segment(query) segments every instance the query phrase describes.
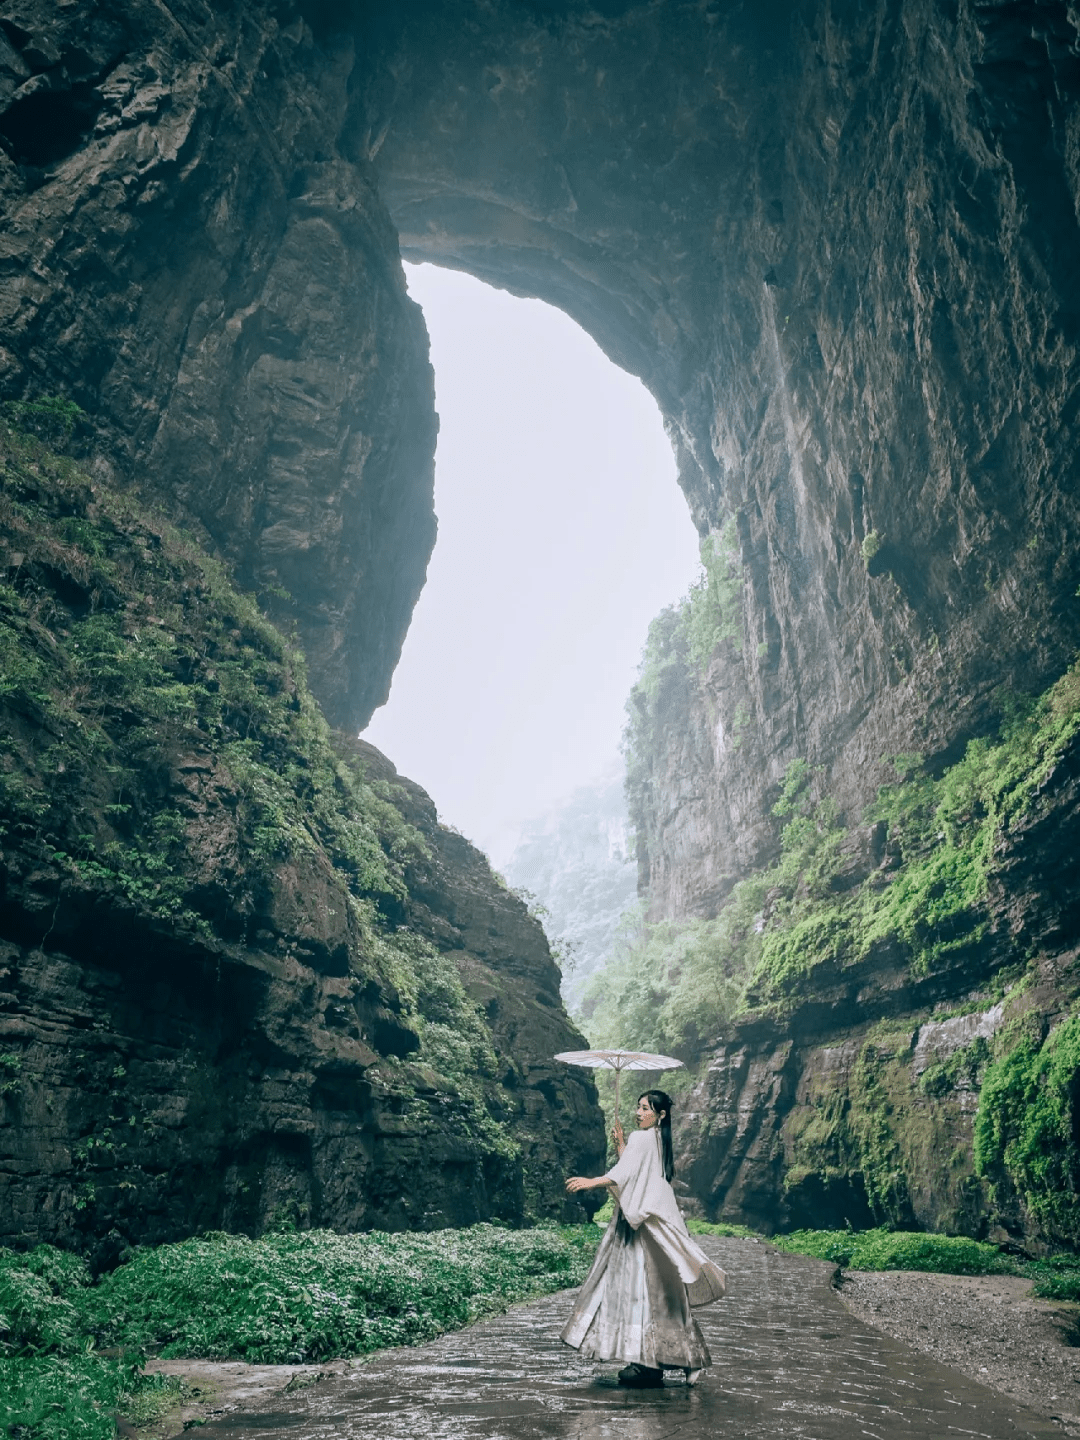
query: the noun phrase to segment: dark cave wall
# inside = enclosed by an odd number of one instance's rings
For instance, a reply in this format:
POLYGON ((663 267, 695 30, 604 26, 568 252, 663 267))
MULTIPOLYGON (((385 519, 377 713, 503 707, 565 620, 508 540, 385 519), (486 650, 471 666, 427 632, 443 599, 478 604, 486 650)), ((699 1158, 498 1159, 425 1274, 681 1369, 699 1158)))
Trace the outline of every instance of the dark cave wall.
POLYGON ((743 575, 743 646, 706 685, 692 724, 711 739, 677 778, 658 757, 652 804, 642 816, 656 914, 712 910, 725 885, 769 851, 771 788, 796 755, 826 768, 830 788, 852 819, 880 780, 880 756, 913 748, 940 755, 991 723, 991 695, 1001 685, 1037 691, 1059 672, 1078 642, 1074 464, 1077 43, 1065 3, 946 5, 927 0, 791 4, 379 5, 340 11, 341 33, 312 32, 315 10, 103 2, 90 8, 6 0, 0 124, 5 232, 3 393, 69 392, 89 411, 117 478, 134 476, 208 536, 276 615, 298 621, 318 692, 334 722, 362 723, 385 694, 431 547, 432 388, 420 315, 406 298, 396 251, 453 265, 564 307, 655 393, 669 421, 691 510, 703 535, 735 517, 743 575))

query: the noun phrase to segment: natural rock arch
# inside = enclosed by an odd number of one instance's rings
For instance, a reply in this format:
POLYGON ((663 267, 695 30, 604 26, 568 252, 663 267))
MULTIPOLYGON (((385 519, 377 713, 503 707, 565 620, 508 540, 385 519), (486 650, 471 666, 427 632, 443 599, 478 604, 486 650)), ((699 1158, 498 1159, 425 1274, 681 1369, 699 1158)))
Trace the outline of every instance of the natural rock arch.
POLYGON ((97 14, 21 0, 6 21, 0 120, 9 297, 0 383, 7 395, 61 388, 85 404, 120 476, 131 475, 207 532, 276 614, 296 619, 327 711, 337 723, 362 724, 385 694, 435 535, 431 510, 432 394, 420 323, 396 265, 395 226, 404 251, 559 304, 654 392, 669 423, 694 519, 703 535, 735 517, 744 583, 743 645, 713 666, 679 814, 650 817, 651 882, 659 909, 713 908, 728 882, 770 844, 766 793, 796 754, 826 766, 841 804, 853 814, 877 782, 877 758, 902 748, 939 752, 988 723, 987 699, 996 686, 1040 687, 1076 646, 1074 524, 1075 307, 1070 297, 1076 233, 1076 30, 1064 3, 952 9, 929 0, 775 3, 440 4, 210 8, 198 3, 173 16, 144 0, 114 0, 97 14), (37 165, 10 138, 35 96, 52 95, 69 153, 37 165), (692 857, 676 880, 663 858, 670 848, 692 857))
MULTIPOLYGON (((112 483, 135 484, 208 540, 278 619, 296 623, 320 698, 335 725, 358 728, 386 693, 435 535, 431 479, 436 424, 421 316, 406 295, 398 248, 564 307, 657 395, 677 446, 682 482, 700 532, 735 528, 742 604, 737 631, 660 711, 661 734, 639 819, 653 908, 664 914, 708 913, 773 843, 770 792, 793 757, 820 767, 850 821, 881 779, 881 755, 915 748, 943 758, 992 723, 995 688, 1039 689, 1062 670, 1079 643, 1076 454, 1077 27, 1065 0, 946 5, 939 0, 800 0, 800 4, 670 0, 594 4, 470 0, 344 8, 324 3, 103 0, 99 7, 12 0, 0 12, 0 398, 70 394, 91 417, 87 451, 112 483)), ((522 1117, 542 1110, 544 1144, 530 1162, 548 1187, 566 1151, 569 1115, 587 1151, 601 1142, 591 1092, 568 1081, 564 1108, 541 1106, 548 1054, 567 1045, 544 938, 463 841, 437 826, 432 806, 372 756, 366 763, 420 813, 436 860, 415 883, 420 916, 509 1047, 530 1036, 539 1050, 502 1084, 522 1117)), ((802 1060, 792 1037, 773 1033, 713 1067, 705 1109, 729 1117, 691 1167, 699 1194, 770 1222, 783 1202, 779 1133, 802 1060)), ((75 904, 41 942, 72 883, 51 859, 3 894, 4 963, 30 1019, 50 1003, 60 969, 119 1046, 138 1036, 148 1007, 103 961, 75 904)), ((257 929, 232 968, 268 1000, 266 1025, 295 1010, 285 1086, 294 1134, 315 1133, 318 1159, 254 1157, 275 1187, 342 1172, 329 1141, 355 1129, 356 1106, 333 1075, 312 1093, 307 1061, 332 1040, 327 984, 302 963, 281 982, 273 946, 257 929)), ((26 1238, 48 1222, 38 1197, 56 1187, 49 1168, 89 1123, 72 1111, 18 1173, 26 1238)), ((189 1173, 236 1150, 248 1104, 220 1100, 220 1144, 187 1125, 197 1093, 174 1094, 189 1173)), ((62 1027, 34 1053, 38 1090, 95 1093, 76 1073, 62 1027)), ((222 1088, 212 1040, 225 1013, 206 1001, 204 1039, 170 1041, 170 1057, 197 1055, 216 1105, 222 1088)), ((326 1223, 370 1222, 369 1195, 325 1202, 326 1223)), ((169 1234, 193 1221, 180 1192, 166 1194, 169 1234)), ((485 1213, 455 1181, 447 1214, 485 1213)), ((214 956, 193 946, 189 975, 210 974, 214 956)), ((144 953, 132 945, 122 960, 142 975, 144 953)), ((524 1180, 507 1209, 525 1213, 524 1180)))
POLYGON ((926 0, 838 6, 811 0, 799 5, 421 5, 383 23, 344 135, 371 159, 406 256, 450 265, 562 307, 653 391, 668 421, 693 517, 703 535, 735 517, 744 582, 743 645, 720 656, 679 724, 680 775, 656 777, 669 802, 643 817, 654 908, 665 912, 712 911, 732 878, 769 848, 768 793, 796 755, 827 768, 831 790, 853 820, 884 775, 878 760, 899 750, 946 754, 993 722, 991 696, 1000 685, 1034 691, 1058 673, 1080 640, 1072 593, 1080 576, 1074 547, 1058 540, 1075 529, 1076 324, 1069 277, 1076 248, 1078 177, 1074 146, 1078 37, 1066 6, 945 7, 926 0))

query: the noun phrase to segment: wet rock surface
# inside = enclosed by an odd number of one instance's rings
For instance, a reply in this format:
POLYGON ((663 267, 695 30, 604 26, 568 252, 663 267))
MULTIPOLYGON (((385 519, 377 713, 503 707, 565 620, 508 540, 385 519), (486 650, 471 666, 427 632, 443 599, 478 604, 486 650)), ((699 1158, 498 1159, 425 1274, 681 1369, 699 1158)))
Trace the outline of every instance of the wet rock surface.
POLYGON ((783 1435, 808 1440, 888 1440, 894 1436, 934 1440, 953 1434, 988 1440, 1061 1434, 1061 1427, 866 1326, 845 1310, 830 1285, 833 1267, 802 1257, 784 1255, 753 1241, 707 1239, 704 1243, 730 1276, 727 1300, 698 1313, 715 1362, 696 1387, 686 1387, 678 1373, 659 1392, 622 1390, 615 1381, 616 1368, 582 1361, 557 1340, 572 1299, 565 1291, 415 1350, 391 1352, 345 1374, 329 1374, 305 1390, 278 1394, 256 1408, 211 1421, 199 1432, 209 1440, 265 1440, 286 1436, 304 1440, 510 1440, 657 1440, 668 1435, 700 1440, 720 1434, 764 1440, 783 1435))

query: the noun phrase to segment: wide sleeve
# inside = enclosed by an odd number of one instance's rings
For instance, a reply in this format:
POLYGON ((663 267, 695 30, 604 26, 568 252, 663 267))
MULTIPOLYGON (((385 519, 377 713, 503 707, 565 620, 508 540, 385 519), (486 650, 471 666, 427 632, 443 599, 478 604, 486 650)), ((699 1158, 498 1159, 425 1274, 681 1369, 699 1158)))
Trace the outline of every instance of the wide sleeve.
POLYGON ((636 1129, 627 1137, 622 1155, 617 1162, 606 1174, 604 1178, 612 1182, 618 1189, 628 1185, 641 1168, 646 1156, 645 1148, 642 1143, 649 1138, 645 1132, 636 1129))
POLYGON ((617 1163, 604 1176, 614 1185, 621 1210, 630 1226, 636 1229, 650 1209, 648 1197, 658 1156, 655 1136, 649 1131, 637 1130, 627 1138, 623 1154, 617 1163))

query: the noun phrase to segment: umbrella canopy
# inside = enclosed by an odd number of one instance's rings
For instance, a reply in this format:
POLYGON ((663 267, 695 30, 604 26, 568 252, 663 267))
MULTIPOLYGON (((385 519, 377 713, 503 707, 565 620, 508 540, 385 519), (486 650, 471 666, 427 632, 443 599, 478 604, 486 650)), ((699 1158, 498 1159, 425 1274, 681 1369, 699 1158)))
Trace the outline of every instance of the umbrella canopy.
POLYGON ((559 1053, 553 1057, 558 1061, 586 1068, 613 1070, 616 1076, 615 1091, 615 1118, 619 1118, 621 1072, 625 1070, 662 1071, 683 1067, 684 1062, 675 1058, 653 1053, 620 1049, 592 1050, 559 1053))

